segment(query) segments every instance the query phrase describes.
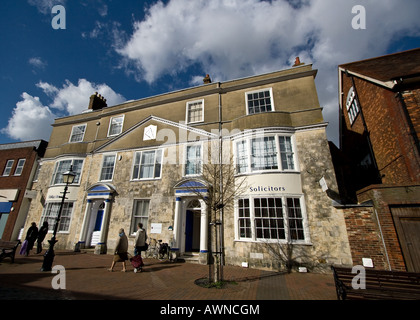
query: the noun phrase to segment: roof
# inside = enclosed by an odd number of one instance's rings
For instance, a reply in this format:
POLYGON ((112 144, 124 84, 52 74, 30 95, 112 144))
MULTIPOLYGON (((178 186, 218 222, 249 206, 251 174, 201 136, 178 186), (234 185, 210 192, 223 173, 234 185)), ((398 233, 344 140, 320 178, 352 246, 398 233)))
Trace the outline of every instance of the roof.
POLYGON ((48 143, 47 141, 41 140, 32 140, 34 141, 14 142, 15 143, 1 144, 0 146, 0 150, 7 150, 21 148, 25 148, 32 147, 37 149, 41 147, 46 148, 46 146, 48 143))
POLYGON ((382 82, 387 82, 403 78, 408 78, 420 75, 420 48, 397 53, 369 59, 340 65, 339 68, 346 70, 372 78, 382 82))

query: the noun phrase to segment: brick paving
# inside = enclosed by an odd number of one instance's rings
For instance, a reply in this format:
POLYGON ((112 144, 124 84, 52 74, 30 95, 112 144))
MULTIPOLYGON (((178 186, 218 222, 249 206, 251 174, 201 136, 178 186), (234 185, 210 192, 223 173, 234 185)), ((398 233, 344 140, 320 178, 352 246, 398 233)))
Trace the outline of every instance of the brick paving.
POLYGON ((229 284, 224 289, 204 288, 196 284, 196 280, 208 277, 209 266, 178 262, 172 263, 149 259, 144 260, 146 265, 142 273, 134 273, 131 265, 127 262, 127 273, 120 272, 122 263, 117 263, 113 273, 106 270, 111 266, 112 256, 108 255, 95 255, 91 253, 64 252, 57 252, 54 261, 54 265, 61 265, 65 268, 66 276, 66 290, 54 290, 51 283, 56 274, 40 271, 43 259, 42 254, 24 257, 17 254, 14 265, 7 258, 0 263, 0 300, 160 300, 175 301, 196 300, 210 301, 233 300, 335 300, 336 296, 333 276, 329 274, 298 273, 284 274, 247 268, 224 266, 224 279, 229 280, 229 284))

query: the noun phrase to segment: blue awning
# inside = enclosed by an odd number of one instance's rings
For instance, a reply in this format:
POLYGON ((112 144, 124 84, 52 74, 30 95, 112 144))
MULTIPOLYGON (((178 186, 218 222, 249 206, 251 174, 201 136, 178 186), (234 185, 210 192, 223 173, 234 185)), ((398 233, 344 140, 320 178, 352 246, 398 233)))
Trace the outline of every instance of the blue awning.
POLYGON ((3 213, 10 213, 11 208, 12 206, 12 202, 0 202, 0 212, 3 213))

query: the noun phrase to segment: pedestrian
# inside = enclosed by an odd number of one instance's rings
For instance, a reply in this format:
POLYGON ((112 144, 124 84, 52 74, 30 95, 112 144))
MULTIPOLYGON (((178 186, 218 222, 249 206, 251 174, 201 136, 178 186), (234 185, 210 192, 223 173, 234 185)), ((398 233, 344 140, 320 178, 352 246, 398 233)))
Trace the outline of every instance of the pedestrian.
POLYGON ((31 251, 38 236, 38 229, 35 222, 32 222, 30 227, 27 232, 25 240, 27 240, 26 256, 28 256, 30 251, 31 251))
POLYGON ((119 235, 116 246, 114 252, 114 256, 113 261, 111 267, 108 271, 112 272, 116 262, 122 262, 123 269, 120 271, 125 272, 126 272, 126 265, 125 261, 129 260, 128 259, 128 240, 127 236, 126 236, 123 228, 122 227, 119 231, 119 235))
POLYGON ((42 250, 42 242, 44 241, 45 237, 48 232, 48 222, 46 221, 44 221, 42 226, 39 230, 38 232, 37 245, 37 254, 39 254, 42 250))
POLYGON ((147 235, 146 231, 143 227, 143 225, 142 223, 138 223, 137 230, 135 238, 135 249, 134 251, 135 255, 140 255, 141 257, 141 251, 146 251, 146 245, 147 235))

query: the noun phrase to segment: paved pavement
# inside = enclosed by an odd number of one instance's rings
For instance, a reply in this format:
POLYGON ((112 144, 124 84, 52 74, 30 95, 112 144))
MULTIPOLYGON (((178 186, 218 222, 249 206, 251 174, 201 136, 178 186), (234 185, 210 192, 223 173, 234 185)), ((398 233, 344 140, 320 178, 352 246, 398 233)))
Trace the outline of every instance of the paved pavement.
POLYGON ((108 271, 112 261, 112 255, 96 255, 92 253, 78 253, 61 251, 55 253, 54 266, 62 265, 65 269, 65 278, 63 272, 56 273, 40 271, 43 259, 43 254, 36 255, 32 254, 27 257, 20 256, 17 252, 14 264, 7 258, 0 262, 0 300, 157 300, 162 302, 191 300, 200 301, 223 301, 300 300, 335 300, 336 296, 333 276, 329 274, 298 273, 284 274, 247 268, 224 266, 224 279, 231 281, 224 289, 204 288, 196 284, 197 280, 207 277, 209 270, 208 266, 179 262, 173 263, 150 259, 145 259, 145 267, 142 273, 134 273, 132 266, 128 263, 126 273, 121 272, 121 263, 117 263, 113 273, 108 271), (65 289, 54 290, 53 286, 65 286, 65 289))

